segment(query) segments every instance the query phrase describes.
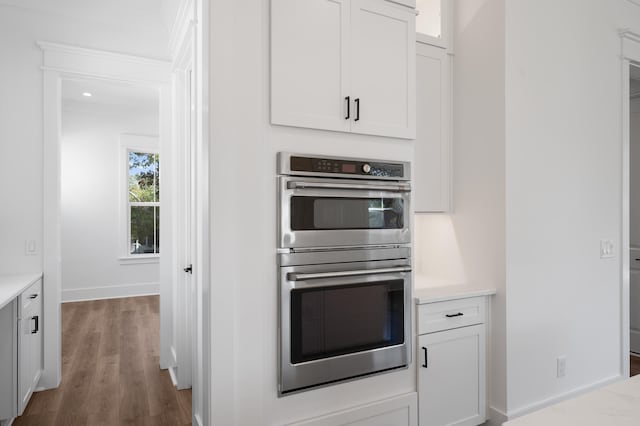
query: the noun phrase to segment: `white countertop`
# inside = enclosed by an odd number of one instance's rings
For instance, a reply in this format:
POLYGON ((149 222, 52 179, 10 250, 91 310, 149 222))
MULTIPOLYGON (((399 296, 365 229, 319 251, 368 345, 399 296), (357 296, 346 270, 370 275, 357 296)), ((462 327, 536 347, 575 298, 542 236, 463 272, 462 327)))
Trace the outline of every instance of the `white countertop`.
POLYGON ((19 295, 28 287, 42 277, 42 273, 34 274, 10 275, 0 275, 0 309, 1 309, 8 304, 19 295))
POLYGON ((423 288, 414 289, 414 296, 417 304, 422 304, 473 297, 482 296, 493 295, 497 292, 495 288, 482 288, 466 285, 447 285, 445 286, 423 288))
POLYGON ((507 422, 502 426, 636 426, 640 425, 640 376, 636 376, 629 379, 623 380, 577 397, 562 402, 507 422))

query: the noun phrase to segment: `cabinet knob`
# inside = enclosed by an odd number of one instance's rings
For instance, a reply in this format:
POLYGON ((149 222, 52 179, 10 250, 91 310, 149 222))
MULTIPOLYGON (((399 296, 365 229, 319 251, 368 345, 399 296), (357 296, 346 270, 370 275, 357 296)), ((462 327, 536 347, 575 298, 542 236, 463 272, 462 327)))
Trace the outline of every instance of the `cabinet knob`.
POLYGON ((460 312, 459 312, 455 314, 448 314, 444 315, 448 318, 450 318, 457 317, 465 315, 464 314, 460 312))
POLYGON ((361 99, 357 98, 353 101, 355 102, 356 110, 356 116, 354 120, 355 121, 359 121, 360 119, 360 100, 361 99))

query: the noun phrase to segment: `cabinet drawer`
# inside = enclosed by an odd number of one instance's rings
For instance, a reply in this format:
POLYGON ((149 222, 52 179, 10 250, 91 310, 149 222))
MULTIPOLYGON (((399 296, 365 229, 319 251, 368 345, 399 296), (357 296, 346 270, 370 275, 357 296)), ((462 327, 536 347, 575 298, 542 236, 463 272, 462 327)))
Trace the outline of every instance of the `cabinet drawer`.
POLYGON ((38 280, 24 291, 19 298, 19 317, 22 318, 28 310, 30 310, 31 305, 35 303, 40 303, 42 298, 42 280, 38 280))
POLYGON ((484 297, 469 298, 423 304, 418 306, 418 333, 421 334, 429 333, 466 326, 484 323, 485 321, 486 302, 484 297))

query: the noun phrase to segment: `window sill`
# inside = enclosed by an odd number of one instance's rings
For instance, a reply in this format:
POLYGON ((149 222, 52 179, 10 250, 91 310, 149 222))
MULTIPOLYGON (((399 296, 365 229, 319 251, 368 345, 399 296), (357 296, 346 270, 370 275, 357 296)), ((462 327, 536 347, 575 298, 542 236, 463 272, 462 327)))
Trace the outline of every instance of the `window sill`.
POLYGON ((123 265, 138 264, 152 264, 159 263, 160 255, 139 255, 137 256, 128 256, 119 258, 119 263, 123 265))

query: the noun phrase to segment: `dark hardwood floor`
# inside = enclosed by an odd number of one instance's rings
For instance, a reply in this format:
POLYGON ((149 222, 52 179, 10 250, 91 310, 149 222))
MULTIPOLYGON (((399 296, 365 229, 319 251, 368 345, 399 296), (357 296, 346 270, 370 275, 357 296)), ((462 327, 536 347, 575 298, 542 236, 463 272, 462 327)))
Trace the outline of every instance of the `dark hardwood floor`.
POLYGON ((630 376, 634 376, 640 374, 640 357, 631 355, 630 358, 630 376))
POLYGON ((191 425, 191 390, 177 391, 171 381, 168 371, 159 369, 159 296, 130 298, 68 303, 62 305, 62 385, 57 389, 34 393, 23 415, 14 422, 14 426, 31 425, 90 426, 105 425, 191 425))

